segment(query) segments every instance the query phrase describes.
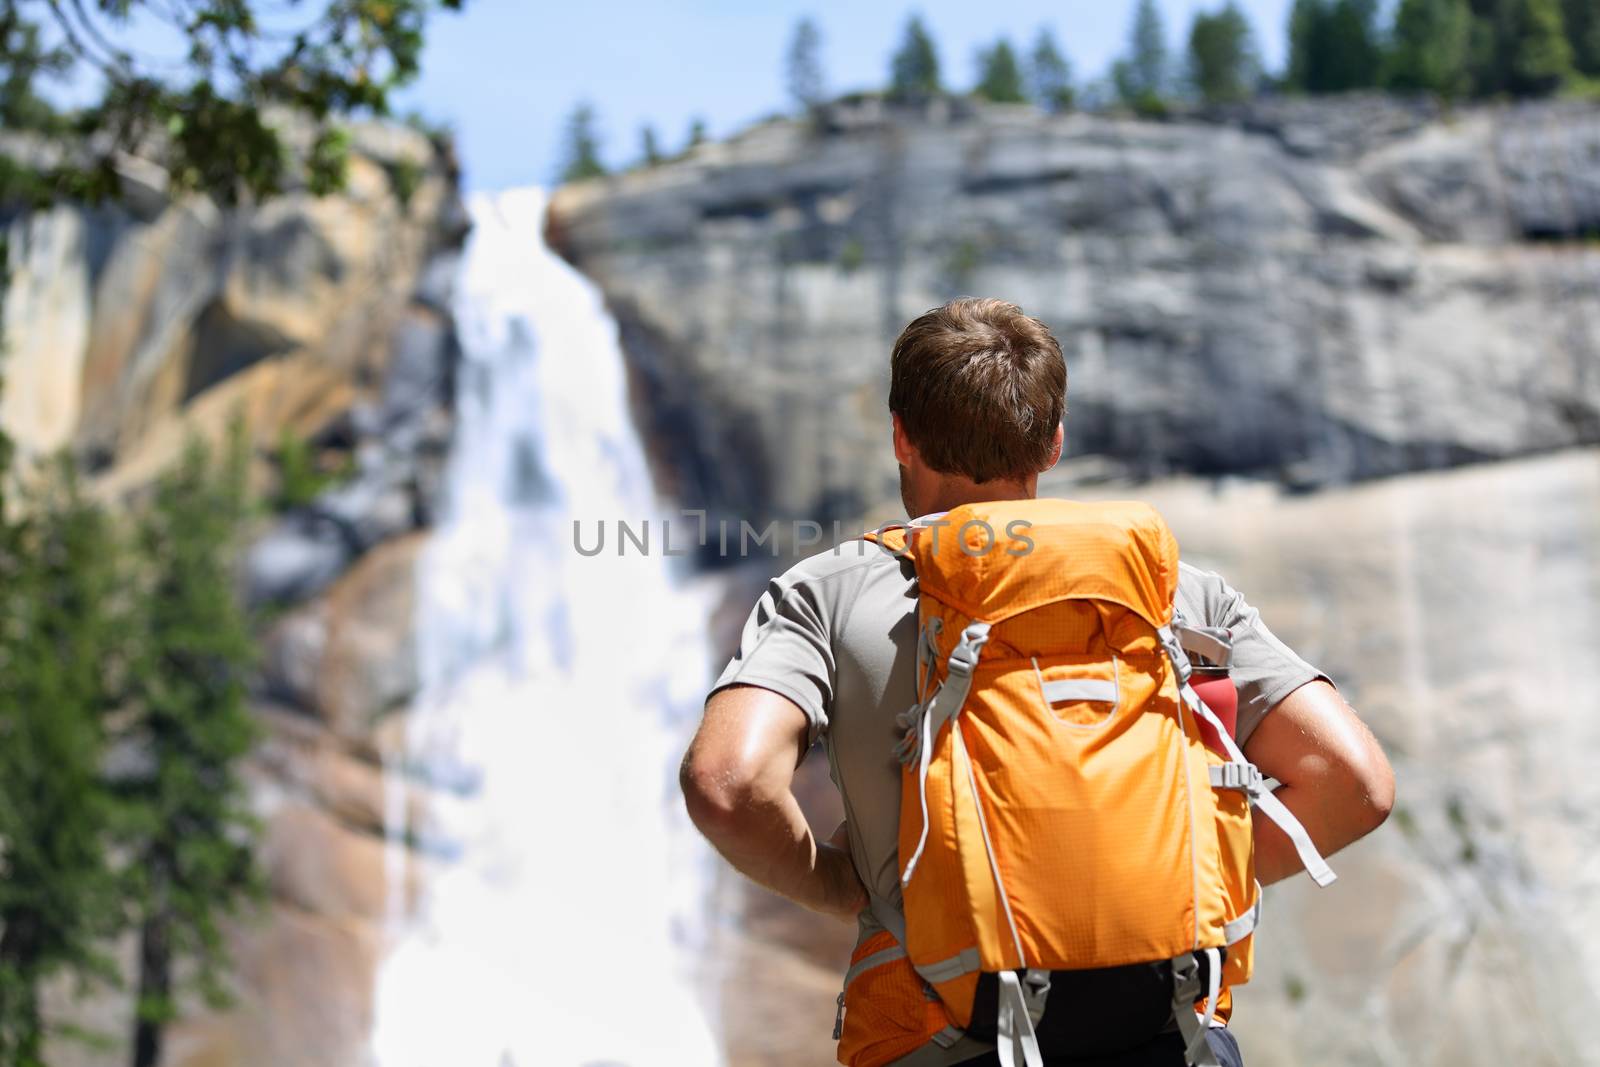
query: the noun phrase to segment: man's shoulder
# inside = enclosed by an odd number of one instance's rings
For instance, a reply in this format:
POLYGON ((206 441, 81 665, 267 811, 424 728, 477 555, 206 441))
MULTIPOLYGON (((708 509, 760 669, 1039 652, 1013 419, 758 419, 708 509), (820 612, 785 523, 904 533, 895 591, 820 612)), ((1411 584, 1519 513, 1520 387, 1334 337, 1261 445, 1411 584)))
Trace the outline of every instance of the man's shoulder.
POLYGON ((841 580, 872 580, 891 577, 902 579, 910 575, 909 567, 891 552, 865 540, 846 541, 794 563, 777 580, 785 586, 806 584, 824 586, 844 584, 841 580))
POLYGON ((910 563, 867 541, 847 541, 801 560, 773 580, 768 596, 806 602, 819 619, 825 619, 834 639, 843 640, 850 629, 846 624, 850 619, 871 620, 869 630, 881 636, 899 616, 915 609, 915 575, 910 563))
POLYGON ((1178 604, 1185 614, 1194 619, 1204 620, 1217 618, 1236 594, 1221 575, 1179 560, 1178 604))

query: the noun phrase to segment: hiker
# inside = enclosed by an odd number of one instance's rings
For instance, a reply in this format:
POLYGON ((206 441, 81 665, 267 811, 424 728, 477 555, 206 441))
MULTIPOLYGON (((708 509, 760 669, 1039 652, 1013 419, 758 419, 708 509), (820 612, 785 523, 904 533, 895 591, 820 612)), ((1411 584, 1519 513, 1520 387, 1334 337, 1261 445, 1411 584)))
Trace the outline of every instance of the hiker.
POLYGON ((812 555, 772 581, 749 615, 737 651, 713 688, 680 775, 693 822, 736 870, 805 907, 859 924, 836 1033, 840 1061, 854 1067, 1056 1063, 1126 1065, 1242 1062, 1226 1023, 1233 987, 1248 977, 1260 887, 1309 869, 1320 883, 1334 877, 1321 861, 1382 824, 1393 802, 1393 774, 1379 746, 1327 677, 1286 647, 1224 578, 1176 561, 1177 544, 1148 506, 1035 500, 1038 477, 1060 459, 1067 380, 1060 345, 1041 322, 998 299, 959 299, 911 321, 892 347, 889 407, 908 527, 812 555), (790 788, 797 763, 820 739, 847 817, 827 841, 815 839, 790 788), (1228 722, 1194 693, 1207 664, 1229 666, 1228 722), (975 522, 989 521, 989 556, 967 552, 975 522), (954 954, 935 963, 929 945, 942 939, 954 954))

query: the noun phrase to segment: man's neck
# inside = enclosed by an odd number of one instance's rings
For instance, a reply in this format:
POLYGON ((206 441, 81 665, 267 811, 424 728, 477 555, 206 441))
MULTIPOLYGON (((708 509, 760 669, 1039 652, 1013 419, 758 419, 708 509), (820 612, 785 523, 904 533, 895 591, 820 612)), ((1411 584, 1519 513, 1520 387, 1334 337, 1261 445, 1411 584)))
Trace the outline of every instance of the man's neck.
POLYGON ((965 479, 951 479, 941 485, 934 495, 933 506, 924 509, 926 513, 946 512, 967 504, 991 501, 1033 499, 1036 495, 1038 478, 1032 478, 1024 482, 996 480, 980 483, 965 479))

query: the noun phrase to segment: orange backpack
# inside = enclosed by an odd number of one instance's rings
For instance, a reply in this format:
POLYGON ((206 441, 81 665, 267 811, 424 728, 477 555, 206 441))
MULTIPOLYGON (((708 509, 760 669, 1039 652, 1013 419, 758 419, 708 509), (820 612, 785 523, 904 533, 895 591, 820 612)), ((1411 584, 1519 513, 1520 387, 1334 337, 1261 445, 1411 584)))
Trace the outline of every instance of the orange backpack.
MULTIPOLYGON (((910 555, 919 581, 918 702, 902 717, 901 902, 873 899, 872 910, 884 931, 859 946, 841 999, 840 1062, 856 1067, 888 1064, 932 1040, 947 1047, 965 1032, 996 1041, 1002 1065, 1040 1067, 1047 1052, 1105 1053, 1116 1049, 1060 1048, 1067 1018, 1078 1036, 1088 1016, 1114 1016, 1115 1026, 1146 1027, 1151 1039, 1175 1017, 1191 1064, 1216 1063, 1204 1036, 1232 987, 1248 980, 1261 891, 1254 878, 1251 804, 1283 827, 1318 885, 1334 877, 1306 834, 1189 685, 1189 651, 1226 662, 1226 635, 1175 619, 1178 545, 1160 515, 1146 504, 1031 500, 964 505, 934 523, 872 536, 884 549, 910 555), (1115 990, 1104 1012, 1085 996, 1099 989, 1115 990), (1052 984, 1066 1004, 1045 1017, 1052 984)), ((1146 1037, 1122 1034, 1125 1047, 1146 1037)))

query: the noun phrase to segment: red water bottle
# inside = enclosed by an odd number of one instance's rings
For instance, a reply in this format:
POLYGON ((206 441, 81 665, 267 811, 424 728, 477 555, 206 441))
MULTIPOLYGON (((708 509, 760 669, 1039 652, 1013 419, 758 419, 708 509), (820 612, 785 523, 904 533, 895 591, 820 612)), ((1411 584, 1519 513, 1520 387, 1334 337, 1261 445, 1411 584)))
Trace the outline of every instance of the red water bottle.
MULTIPOLYGON (((1230 738, 1236 737, 1237 723, 1237 693, 1228 668, 1195 664, 1192 669, 1190 684, 1199 698, 1224 726, 1230 738)), ((1205 743, 1220 755, 1227 756, 1225 747, 1209 722, 1202 718, 1197 724, 1205 743)))

